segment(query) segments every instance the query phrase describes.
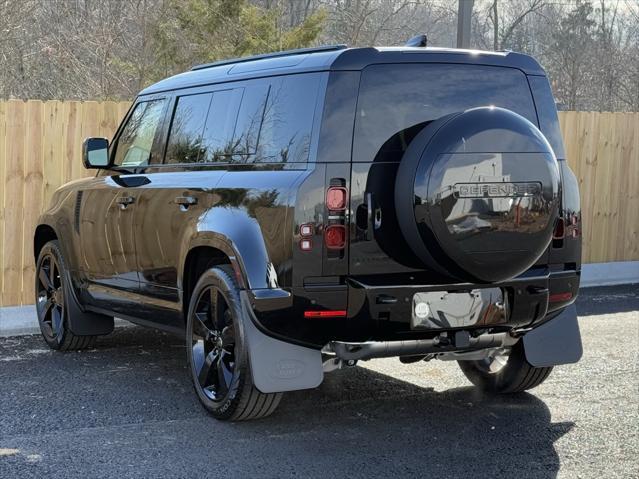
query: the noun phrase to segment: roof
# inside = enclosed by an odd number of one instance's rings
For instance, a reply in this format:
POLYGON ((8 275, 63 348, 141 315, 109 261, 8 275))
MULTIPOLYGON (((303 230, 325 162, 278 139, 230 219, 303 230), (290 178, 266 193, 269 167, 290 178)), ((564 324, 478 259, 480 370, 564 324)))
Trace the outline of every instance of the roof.
POLYGON ((385 63, 456 63, 511 67, 517 68, 530 75, 545 75, 544 71, 537 61, 528 55, 508 51, 496 52, 426 47, 381 47, 347 48, 341 45, 281 52, 218 62, 198 66, 191 70, 160 81, 142 90, 139 95, 153 94, 171 90, 246 79, 251 78, 286 74, 325 71, 354 70, 361 70, 369 65, 385 63))

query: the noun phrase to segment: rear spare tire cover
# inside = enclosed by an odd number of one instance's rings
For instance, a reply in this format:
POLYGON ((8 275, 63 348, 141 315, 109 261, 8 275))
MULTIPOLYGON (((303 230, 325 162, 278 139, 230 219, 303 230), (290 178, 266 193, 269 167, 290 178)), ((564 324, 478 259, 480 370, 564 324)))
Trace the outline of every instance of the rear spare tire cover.
POLYGON ((548 247, 559 210, 560 178, 558 164, 550 144, 534 124, 512 111, 494 107, 481 107, 446 116, 425 127, 410 144, 402 158, 395 184, 395 201, 400 229, 415 255, 434 271, 465 281, 496 282, 515 277, 533 265, 548 247))

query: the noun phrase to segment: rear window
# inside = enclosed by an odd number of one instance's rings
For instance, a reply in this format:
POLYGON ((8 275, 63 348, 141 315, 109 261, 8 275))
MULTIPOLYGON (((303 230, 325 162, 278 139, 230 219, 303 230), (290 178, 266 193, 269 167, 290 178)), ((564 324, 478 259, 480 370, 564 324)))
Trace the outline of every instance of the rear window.
POLYGON ((496 106, 509 109, 537 124, 535 109, 526 77, 521 71, 510 68, 468 65, 407 64, 392 65, 377 65, 366 68, 362 75, 356 116, 353 161, 399 161, 411 140, 428 123, 448 114, 480 106, 496 106))

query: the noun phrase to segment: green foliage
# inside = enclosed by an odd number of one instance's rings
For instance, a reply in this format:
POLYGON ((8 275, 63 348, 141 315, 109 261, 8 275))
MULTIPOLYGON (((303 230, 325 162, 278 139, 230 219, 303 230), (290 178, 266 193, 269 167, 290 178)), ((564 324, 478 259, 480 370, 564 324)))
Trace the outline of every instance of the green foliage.
POLYGON ((308 46, 314 43, 322 31, 327 16, 323 9, 317 11, 296 27, 286 29, 282 24, 282 12, 277 9, 266 9, 250 4, 243 0, 166 0, 160 13, 151 26, 151 49, 155 60, 147 71, 143 82, 148 83, 189 68, 195 64, 210 62, 222 59, 308 46))

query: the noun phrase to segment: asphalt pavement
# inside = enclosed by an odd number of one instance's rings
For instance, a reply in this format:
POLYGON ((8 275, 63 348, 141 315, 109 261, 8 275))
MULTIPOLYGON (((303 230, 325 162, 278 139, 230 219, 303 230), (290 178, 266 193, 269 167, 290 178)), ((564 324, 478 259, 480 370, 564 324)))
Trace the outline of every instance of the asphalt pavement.
POLYGON ((55 477, 213 477, 487 477, 586 478, 639 477, 639 378, 637 372, 639 352, 639 286, 584 289, 578 303, 585 357, 576 365, 557 367, 546 382, 530 393, 496 397, 481 394, 470 386, 454 362, 436 362, 403 365, 396 359, 375 360, 329 374, 318 389, 286 394, 276 414, 264 420, 240 423, 220 423, 208 416, 198 403, 188 380, 183 339, 139 327, 122 327, 100 340, 94 350, 64 354, 50 351, 37 335, 0 339, 0 478, 55 477))

